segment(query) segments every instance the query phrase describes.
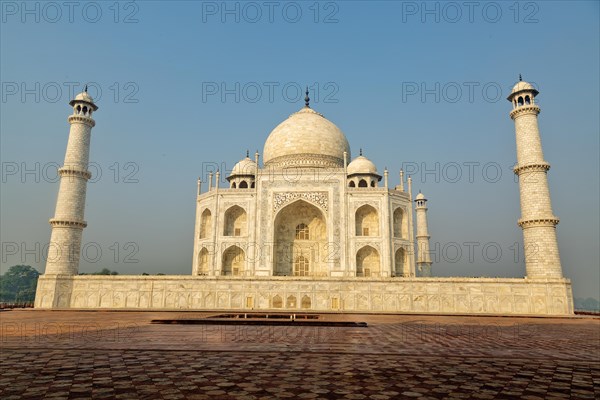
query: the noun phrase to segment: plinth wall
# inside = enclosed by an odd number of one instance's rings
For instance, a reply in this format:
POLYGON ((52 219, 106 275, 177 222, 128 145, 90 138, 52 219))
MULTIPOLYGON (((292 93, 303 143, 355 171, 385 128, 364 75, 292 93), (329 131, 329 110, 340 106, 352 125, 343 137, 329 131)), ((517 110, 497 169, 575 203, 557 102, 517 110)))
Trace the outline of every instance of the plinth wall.
POLYGON ((340 278, 256 277, 251 278, 233 277, 157 276, 90 276, 44 275, 39 278, 35 303, 35 307, 41 309, 122 309, 145 310, 250 310, 308 311, 417 313, 503 314, 510 315, 573 315, 573 303, 571 282, 567 279, 467 278, 340 278))

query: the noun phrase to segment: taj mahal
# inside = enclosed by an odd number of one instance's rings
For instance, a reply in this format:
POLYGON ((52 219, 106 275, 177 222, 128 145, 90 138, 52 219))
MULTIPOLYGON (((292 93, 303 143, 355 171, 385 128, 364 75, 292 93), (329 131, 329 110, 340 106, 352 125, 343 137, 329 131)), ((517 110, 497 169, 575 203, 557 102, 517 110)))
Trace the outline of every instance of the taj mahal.
POLYGON ((430 256, 426 195, 413 192, 412 180, 399 170, 400 184, 391 187, 387 169, 381 172, 362 150, 354 158, 345 135, 336 125, 311 107, 308 90, 304 106, 275 127, 267 137, 262 153, 246 154, 225 177, 218 171, 197 182, 196 211, 191 275, 140 276, 128 275, 105 276, 78 275, 82 233, 87 224, 84 217, 91 133, 98 108, 86 90, 70 102, 73 111, 68 120, 71 126, 64 165, 59 171, 61 177, 55 214, 50 221, 52 231, 45 273, 39 278, 35 307, 53 309, 244 310, 340 312, 439 313, 541 315, 573 315, 571 281, 563 277, 555 228, 559 221, 553 214, 546 176, 550 166, 544 159, 537 119, 540 109, 536 102, 538 91, 530 84, 519 79, 508 97, 511 106, 510 117, 515 123, 517 162, 514 171, 519 178, 521 215, 517 222, 522 229, 525 246, 537 246, 536 254, 525 254, 526 277, 509 278, 436 277, 430 256), (228 183, 224 188, 220 183, 224 177, 228 183))
POLYGON ((248 156, 237 163, 228 177, 229 188, 217 188, 210 175, 208 191, 202 194, 199 181, 193 269, 193 275, 210 276, 277 276, 327 278, 362 277, 366 278, 401 277, 428 276, 431 263, 429 258, 425 198, 421 193, 418 197, 417 218, 420 255, 415 269, 411 184, 408 180, 408 191, 401 185, 395 188, 388 188, 388 172, 384 171, 384 183, 373 162, 361 154, 350 162, 350 148, 347 139, 338 127, 310 107, 307 91, 306 105, 276 127, 267 138, 263 153, 263 167, 259 168, 259 153, 252 161, 248 156))

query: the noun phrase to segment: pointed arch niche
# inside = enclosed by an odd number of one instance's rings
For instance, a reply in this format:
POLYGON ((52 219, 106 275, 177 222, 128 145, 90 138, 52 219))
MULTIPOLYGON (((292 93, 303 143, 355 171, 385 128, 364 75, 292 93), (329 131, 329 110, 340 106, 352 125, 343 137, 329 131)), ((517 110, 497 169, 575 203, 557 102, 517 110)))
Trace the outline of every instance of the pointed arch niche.
POLYGON ((201 215, 200 226, 199 238, 202 239, 208 238, 211 234, 212 230, 212 215, 209 209, 208 208, 203 211, 201 215))
POLYGON ((355 214, 356 236, 379 236, 379 224, 378 211, 372 206, 367 204, 362 206, 357 209, 355 214))
POLYGON ((357 277, 378 277, 380 274, 380 257, 379 253, 376 249, 368 245, 363 247, 357 252, 356 257, 356 273, 357 277))
POLYGON ((326 221, 322 211, 315 206, 303 200, 298 200, 287 205, 279 211, 275 218, 274 229, 274 252, 273 275, 280 276, 315 276, 315 274, 322 274, 326 272, 326 264, 319 255, 319 251, 324 251, 326 243, 326 221))
POLYGON ((406 217, 406 213, 404 211, 402 207, 399 207, 394 210, 393 215, 393 227, 394 237, 399 238, 404 238, 404 239, 408 238, 408 221, 406 217))
POLYGON ((404 248, 399 248, 395 253, 395 260, 394 275, 397 277, 408 276, 408 275, 405 270, 406 269, 407 261, 406 252, 404 248))
POLYGON ((231 246, 224 251, 222 257, 222 267, 221 274, 227 276, 240 276, 244 274, 245 260, 245 253, 240 247, 236 246, 231 246))
POLYGON ((208 250, 204 247, 200 250, 198 257, 198 275, 205 276, 203 275, 208 275, 209 269, 209 254, 208 250))
POLYGON ((224 223, 224 227, 223 236, 247 236, 247 215, 245 210, 239 206, 235 205, 226 210, 225 214, 224 223))

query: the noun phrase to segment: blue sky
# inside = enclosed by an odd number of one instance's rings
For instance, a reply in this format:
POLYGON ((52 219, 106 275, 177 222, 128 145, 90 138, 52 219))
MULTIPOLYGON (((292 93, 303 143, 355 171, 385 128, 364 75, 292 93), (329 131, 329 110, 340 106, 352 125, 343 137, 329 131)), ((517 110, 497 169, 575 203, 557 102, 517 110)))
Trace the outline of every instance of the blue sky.
POLYGON ((427 194, 436 276, 523 276, 522 234, 515 221, 519 218, 518 187, 510 168, 516 160, 513 122, 509 119, 510 103, 504 100, 520 74, 539 88, 540 126, 545 157, 552 166, 549 176, 554 212, 562 220, 557 229, 564 274, 573 281, 575 297, 600 297, 599 246, 599 3, 595 1, 493 2, 398 2, 387 1, 293 2, 204 2, 184 1, 75 2, 71 10, 61 2, 1 2, 0 48, 2 177, 1 208, 2 273, 8 266, 24 263, 43 269, 43 248, 48 243, 57 190, 56 165, 62 164, 68 133, 69 91, 80 91, 87 82, 100 107, 92 136, 91 158, 98 173, 88 188, 83 273, 106 267, 124 273, 191 273, 196 178, 217 165, 226 170, 245 155, 246 149, 262 151, 264 140, 276 125, 303 105, 299 88, 310 84, 313 107, 339 126, 347 136, 355 157, 360 149, 382 169, 387 166, 394 186, 401 167, 413 170, 414 190, 427 194))

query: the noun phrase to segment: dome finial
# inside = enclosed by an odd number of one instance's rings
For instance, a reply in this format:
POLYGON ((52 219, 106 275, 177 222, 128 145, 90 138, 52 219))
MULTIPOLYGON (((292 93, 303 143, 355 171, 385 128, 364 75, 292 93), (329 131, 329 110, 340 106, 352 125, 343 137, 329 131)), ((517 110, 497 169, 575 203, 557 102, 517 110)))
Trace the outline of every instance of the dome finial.
POLYGON ((246 153, 246 157, 249 158, 249 150, 247 149, 246 153))
POLYGON ((522 81, 522 76, 523 75, 519 74, 519 81, 522 81))
POLYGON ((85 93, 89 92, 88 91, 88 86, 86 83, 84 90, 85 93))
POLYGON ((308 86, 306 86, 306 90, 305 95, 306 93, 305 100, 305 107, 310 108, 309 103, 310 99, 309 97, 309 93, 308 86))
POLYGON ((362 148, 360 148, 359 153, 360 157, 361 156, 363 155, 363 151, 362 148))

